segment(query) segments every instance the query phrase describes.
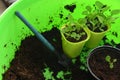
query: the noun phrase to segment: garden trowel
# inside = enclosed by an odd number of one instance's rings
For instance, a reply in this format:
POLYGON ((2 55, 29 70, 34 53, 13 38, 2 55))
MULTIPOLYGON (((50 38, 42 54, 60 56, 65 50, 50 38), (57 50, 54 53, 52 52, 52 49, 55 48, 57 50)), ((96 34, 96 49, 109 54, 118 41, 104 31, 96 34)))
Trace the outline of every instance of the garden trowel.
POLYGON ((46 47, 57 56, 58 60, 58 63, 65 67, 69 67, 71 64, 72 63, 70 58, 69 58, 63 53, 59 53, 54 47, 51 43, 49 43, 47 39, 43 36, 41 35, 43 34, 41 34, 28 22, 23 16, 20 12, 16 11, 15 14, 28 28, 32 31, 42 44, 46 47))

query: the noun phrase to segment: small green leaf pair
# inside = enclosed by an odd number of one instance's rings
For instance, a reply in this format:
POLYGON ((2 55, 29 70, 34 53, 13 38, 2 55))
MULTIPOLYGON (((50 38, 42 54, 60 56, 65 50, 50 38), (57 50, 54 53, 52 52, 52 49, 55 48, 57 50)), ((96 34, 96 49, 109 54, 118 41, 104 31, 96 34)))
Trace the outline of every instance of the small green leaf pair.
POLYGON ((117 59, 111 59, 111 58, 108 54, 105 58, 106 62, 110 63, 109 64, 110 69, 113 69, 114 67, 114 63, 117 62, 117 59))

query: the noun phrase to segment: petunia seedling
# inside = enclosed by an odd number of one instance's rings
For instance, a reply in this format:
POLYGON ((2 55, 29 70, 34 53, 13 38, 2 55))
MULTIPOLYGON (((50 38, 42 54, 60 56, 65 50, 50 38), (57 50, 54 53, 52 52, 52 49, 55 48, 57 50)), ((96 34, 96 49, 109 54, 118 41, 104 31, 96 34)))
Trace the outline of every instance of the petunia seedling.
POLYGON ((108 54, 105 58, 106 62, 110 63, 109 64, 110 69, 114 68, 114 63, 117 62, 117 59, 111 59, 111 58, 108 54))
POLYGON ((117 9, 111 10, 110 6, 107 5, 100 2, 101 1, 96 1, 94 5, 93 6, 93 7, 88 5, 88 6, 85 7, 85 11, 82 12, 83 15, 86 15, 85 19, 86 17, 86 24, 89 29, 95 32, 97 32, 98 28, 100 32, 102 32, 106 30, 105 28, 107 28, 108 24, 110 25, 115 22, 115 20, 119 18, 119 16, 118 13, 119 15, 120 13, 120 9, 117 9), (116 14, 117 16, 118 14, 118 16, 117 18, 116 14))
POLYGON ((68 24, 67 22, 65 26, 67 26, 62 29, 62 33, 64 34, 67 39, 70 38, 71 38, 76 41, 79 41, 85 34, 86 36, 86 33, 83 28, 85 27, 85 23, 83 19, 82 18, 78 20, 80 21, 75 20, 70 14, 68 17, 68 24))

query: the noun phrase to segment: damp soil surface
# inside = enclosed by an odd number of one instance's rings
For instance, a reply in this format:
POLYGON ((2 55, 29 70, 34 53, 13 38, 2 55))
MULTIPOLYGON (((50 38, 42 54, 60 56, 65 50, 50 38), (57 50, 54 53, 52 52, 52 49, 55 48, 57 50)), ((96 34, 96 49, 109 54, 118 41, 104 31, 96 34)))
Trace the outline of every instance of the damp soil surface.
MULTIPOLYGON (((46 66, 46 65, 51 68, 51 70, 55 73, 52 75, 56 75, 58 71, 63 70, 63 71, 67 71, 69 69, 65 68, 59 64, 58 65, 57 57, 45 47, 41 44, 41 43, 36 37, 32 36, 29 37, 26 38, 26 39, 21 42, 21 45, 18 51, 16 51, 16 54, 14 59, 12 60, 10 68, 3 74, 3 80, 45 80, 44 76, 43 75, 43 71, 46 66)), ((70 75, 65 76, 65 80, 70 80, 71 77, 71 80, 96 80, 89 72, 83 71, 79 68, 81 64, 80 60, 78 58, 76 62, 71 68, 70 66, 69 70, 73 73, 70 75)), ((52 29, 52 30, 42 33, 45 38, 52 44, 54 45, 56 49, 60 52, 62 52, 61 43, 61 38, 59 30, 55 28, 52 29)), ((61 79, 57 79, 55 76, 56 80, 63 80, 61 79)))
POLYGON ((120 80, 120 52, 114 49, 112 51, 112 48, 108 48, 104 49, 103 48, 101 49, 97 49, 97 50, 93 52, 94 53, 90 55, 92 56, 89 58, 89 63, 91 70, 94 74, 96 74, 97 77, 101 80, 120 80), (110 64, 109 63, 106 59, 107 56, 109 56, 112 58, 110 60, 112 63, 115 58, 117 61, 113 63, 113 67, 110 68, 110 64))

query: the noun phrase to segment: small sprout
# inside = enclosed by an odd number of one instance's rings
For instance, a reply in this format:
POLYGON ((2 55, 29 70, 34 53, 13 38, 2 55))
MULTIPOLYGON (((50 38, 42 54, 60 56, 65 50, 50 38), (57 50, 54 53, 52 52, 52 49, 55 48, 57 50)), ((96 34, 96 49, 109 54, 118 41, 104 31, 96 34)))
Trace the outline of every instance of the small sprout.
POLYGON ((77 60, 78 59, 72 59, 72 63, 75 64, 77 60))
POLYGON ((105 59, 107 62, 110 62, 111 57, 108 55, 107 55, 105 59))
POLYGON ((82 65, 81 64, 80 69, 87 72, 89 70, 86 68, 87 67, 82 65))
POLYGON ((113 62, 117 62, 117 59, 113 59, 113 62))
POLYGON ((88 11, 83 11, 82 14, 84 15, 88 15, 89 14, 88 11))
POLYGON ((90 13, 92 10, 91 6, 86 6, 86 8, 90 13))
POLYGON ((55 42, 57 42, 56 38, 51 39, 55 42))
MULTIPOLYGON (((72 73, 68 71, 67 72, 61 71, 59 71, 56 77, 59 79, 64 80, 66 80, 64 76, 69 75, 72 73)), ((70 80, 71 80, 71 79, 70 78, 70 80)))
POLYGON ((77 33, 73 32, 71 33, 71 37, 76 38, 77 37, 77 33))
POLYGON ((68 75, 73 74, 69 71, 67 71, 67 73, 66 71, 64 75, 68 75))
POLYGON ((81 65, 80 68, 81 70, 85 70, 85 67, 81 65))
POLYGON ((53 75, 53 71, 50 71, 50 68, 48 67, 44 69, 43 73, 45 80, 55 80, 55 79, 53 75))
POLYGON ((99 2, 101 1, 96 1, 95 4, 95 6, 99 7, 97 8, 102 8, 104 6, 103 3, 99 2))
POLYGON ((113 10, 111 11, 111 15, 115 15, 120 13, 120 12, 119 8, 118 10, 113 10))
POLYGON ((64 73, 65 72, 62 71, 58 72, 57 77, 59 79, 65 80, 64 79, 64 73))
POLYGON ((86 19, 84 18, 79 18, 78 21, 78 23, 84 25, 86 23, 86 19))
POLYGON ((114 63, 117 62, 117 59, 111 59, 111 58, 108 54, 105 58, 106 62, 110 63, 109 64, 110 69, 113 69, 114 67, 114 63))

